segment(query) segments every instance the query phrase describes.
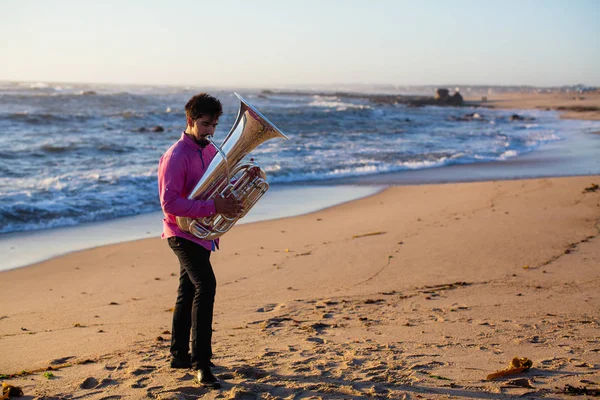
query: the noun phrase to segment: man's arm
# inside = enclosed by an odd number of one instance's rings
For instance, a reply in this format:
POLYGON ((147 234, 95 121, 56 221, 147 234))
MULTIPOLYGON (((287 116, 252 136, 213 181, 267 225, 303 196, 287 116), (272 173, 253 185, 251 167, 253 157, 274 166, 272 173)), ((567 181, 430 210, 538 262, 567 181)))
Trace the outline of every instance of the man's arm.
POLYGON ((159 168, 159 194, 162 209, 169 214, 181 217, 198 218, 206 217, 214 215, 216 211, 215 206, 215 202, 212 200, 203 201, 187 199, 182 193, 185 185, 186 169, 186 165, 185 160, 179 160, 169 156, 162 159, 159 168))

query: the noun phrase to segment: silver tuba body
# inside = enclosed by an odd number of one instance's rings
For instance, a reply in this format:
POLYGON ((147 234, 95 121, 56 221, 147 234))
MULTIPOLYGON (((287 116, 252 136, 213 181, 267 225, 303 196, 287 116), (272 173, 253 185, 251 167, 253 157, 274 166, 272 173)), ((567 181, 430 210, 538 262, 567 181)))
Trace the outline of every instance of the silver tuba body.
POLYGON ((240 201, 244 209, 242 214, 234 217, 218 214, 208 217, 195 219, 186 217, 175 217, 179 228, 201 239, 210 240, 220 237, 225 233, 255 205, 268 189, 269 185, 266 180, 266 172, 253 160, 242 162, 243 158, 259 145, 268 140, 276 137, 288 139, 285 135, 257 110, 239 95, 235 93, 241 103, 237 117, 229 133, 221 145, 217 146, 209 136, 210 143, 215 146, 218 152, 212 160, 203 176, 189 195, 187 199, 202 200, 210 200, 220 196, 225 198, 234 197, 240 201))

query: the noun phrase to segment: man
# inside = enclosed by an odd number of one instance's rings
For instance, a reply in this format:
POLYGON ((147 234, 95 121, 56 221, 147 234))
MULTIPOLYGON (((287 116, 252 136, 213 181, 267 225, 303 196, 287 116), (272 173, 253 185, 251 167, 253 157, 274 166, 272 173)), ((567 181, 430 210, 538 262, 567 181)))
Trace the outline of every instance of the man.
POLYGON ((187 126, 180 139, 165 152, 159 161, 158 174, 159 195, 164 216, 162 237, 168 239, 168 244, 180 261, 180 273, 178 293, 173 316, 171 349, 171 368, 194 368, 197 372, 197 379, 203 385, 217 388, 221 386, 211 371, 211 349, 213 308, 216 288, 216 280, 210 261, 211 252, 218 248, 218 240, 202 240, 180 229, 176 222, 176 216, 195 218, 211 216, 215 214, 238 215, 243 211, 241 203, 237 200, 218 197, 207 201, 191 200, 187 198, 203 175, 217 151, 206 138, 213 135, 222 111, 221 101, 206 93, 201 93, 192 97, 185 106, 187 126), (191 357, 188 353, 191 334, 191 357))

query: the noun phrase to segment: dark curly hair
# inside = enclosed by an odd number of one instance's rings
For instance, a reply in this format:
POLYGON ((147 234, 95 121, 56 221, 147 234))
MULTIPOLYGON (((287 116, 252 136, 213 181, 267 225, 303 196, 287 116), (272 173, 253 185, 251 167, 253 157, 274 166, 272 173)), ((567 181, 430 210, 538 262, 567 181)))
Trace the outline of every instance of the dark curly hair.
POLYGON ((185 105, 186 117, 195 120, 209 114, 213 118, 218 118, 223 114, 221 102, 216 98, 206 93, 199 93, 191 98, 185 105))

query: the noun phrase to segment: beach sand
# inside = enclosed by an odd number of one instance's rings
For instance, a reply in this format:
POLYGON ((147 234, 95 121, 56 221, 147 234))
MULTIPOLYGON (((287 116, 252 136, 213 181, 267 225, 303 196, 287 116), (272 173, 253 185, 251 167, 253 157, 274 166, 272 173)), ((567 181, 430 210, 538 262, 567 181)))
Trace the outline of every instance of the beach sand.
POLYGON ((214 371, 224 384, 221 390, 209 390, 196 384, 191 371, 169 369, 169 347, 172 313, 177 287, 178 262, 164 240, 153 238, 111 245, 69 254, 37 264, 0 273, 0 374, 5 374, 3 382, 22 387, 26 399, 145 399, 359 399, 363 398, 414 399, 543 397, 570 398, 564 388, 600 389, 600 293, 600 188, 600 176, 575 177, 391 187, 375 195, 297 217, 237 225, 223 239, 221 248, 212 259, 218 283, 214 327, 214 371), (534 363, 530 370, 494 380, 485 380, 489 374, 506 368, 514 357, 526 357, 534 363))
POLYGON ((500 93, 487 95, 487 100, 484 102, 480 102, 482 96, 474 97, 467 97, 466 100, 477 102, 482 105, 495 108, 510 109, 530 109, 553 110, 560 111, 561 118, 573 119, 600 120, 600 91, 580 93, 573 92, 527 93, 500 93))
POLYGON ((578 386, 600 383, 600 334, 598 313, 600 269, 600 191, 587 190, 600 176, 586 177, 394 187, 376 195, 303 216, 238 226, 228 233, 213 260, 218 281, 214 341, 216 373, 225 382, 222 391, 210 392, 196 385, 190 372, 168 368, 169 329, 177 282, 177 261, 164 241, 152 239, 107 246, 59 257, 33 266, 2 272, 0 287, 0 372, 18 375, 4 381, 21 386, 28 396, 107 398, 229 398, 397 398, 462 396, 480 398, 502 398, 501 394, 520 395, 526 392, 544 396, 567 384, 578 386), (531 358, 534 366, 530 371, 497 381, 484 381, 486 375, 506 367, 514 356, 531 358), (50 366, 57 368, 49 380, 41 372, 19 375, 19 371, 42 370, 50 366))

